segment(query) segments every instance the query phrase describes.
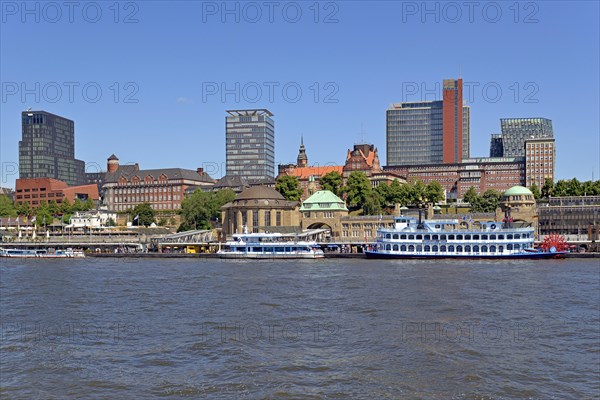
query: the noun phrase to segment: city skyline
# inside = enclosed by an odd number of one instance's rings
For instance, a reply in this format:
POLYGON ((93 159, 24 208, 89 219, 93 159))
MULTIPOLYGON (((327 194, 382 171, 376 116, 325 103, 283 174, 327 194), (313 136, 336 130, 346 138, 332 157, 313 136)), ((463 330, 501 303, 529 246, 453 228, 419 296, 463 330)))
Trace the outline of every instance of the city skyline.
POLYGON ((138 12, 122 9, 115 24, 113 10, 105 9, 101 21, 92 24, 77 15, 74 24, 64 19, 52 24, 40 16, 40 22, 4 14, 0 47, 2 94, 0 121, 0 156, 3 167, 1 186, 15 187, 20 113, 31 106, 74 120, 77 126, 76 158, 87 161, 89 172, 104 168, 106 154, 131 154, 128 149, 138 152, 122 164, 139 162, 149 168, 177 165, 186 169, 209 163, 218 169, 207 173, 216 178, 225 175, 225 141, 222 116, 226 109, 267 108, 277 116, 275 164, 294 162, 301 134, 313 165, 342 164, 346 149, 359 142, 373 143, 385 154, 385 110, 393 103, 408 101, 428 101, 442 98, 441 80, 448 77, 464 78, 464 98, 470 109, 470 157, 483 157, 489 155, 490 134, 499 132, 501 118, 546 117, 553 121, 557 149, 556 180, 576 177, 582 181, 600 177, 598 131, 598 7, 598 3, 541 3, 534 20, 525 21, 525 9, 516 17, 506 4, 500 21, 492 22, 478 13, 472 22, 463 17, 459 22, 407 13, 402 4, 346 2, 327 9, 321 2, 318 23, 313 22, 314 12, 305 5, 301 22, 293 23, 277 15, 274 22, 225 19, 205 12, 201 2, 161 6, 162 2, 138 3, 138 12), (35 42, 42 35, 50 43, 70 43, 23 53, 22 42, 35 42), (426 43, 437 43, 442 32, 444 39, 457 45, 432 51, 426 43), (261 45, 265 49, 253 64, 238 62, 253 56, 261 45), (410 34, 411 42, 396 43, 391 38, 410 34), (41 56, 46 60, 42 69, 37 61, 41 56), (157 35, 156 25, 167 26, 157 35), (127 16, 138 22, 124 23, 127 16), (358 35, 355 26, 365 27, 358 35), (152 52, 146 43, 154 43, 152 52))

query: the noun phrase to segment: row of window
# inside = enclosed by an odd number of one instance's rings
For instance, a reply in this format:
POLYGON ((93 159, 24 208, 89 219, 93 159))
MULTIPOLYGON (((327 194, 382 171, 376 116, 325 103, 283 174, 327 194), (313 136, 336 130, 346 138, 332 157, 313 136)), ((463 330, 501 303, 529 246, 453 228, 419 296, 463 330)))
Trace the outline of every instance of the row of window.
POLYGON ((524 239, 531 238, 532 233, 498 234, 423 234, 394 234, 386 233, 384 238, 395 240, 432 240, 436 241, 439 240, 443 241, 450 240, 503 240, 524 239))
MULTIPOLYGON (((493 245, 489 246, 483 245, 481 246, 475 245, 471 247, 470 245, 462 246, 461 245, 455 246, 451 245, 447 246, 443 245, 439 246, 435 245, 431 246, 427 245, 424 246, 420 245, 414 246, 416 245, 394 245, 386 244, 384 250, 390 251, 396 251, 414 253, 439 253, 437 252, 446 253, 446 252, 453 253, 504 253, 504 246, 497 246, 493 245)), ((513 251, 525 250, 528 247, 524 244, 506 244, 506 250, 513 251)))

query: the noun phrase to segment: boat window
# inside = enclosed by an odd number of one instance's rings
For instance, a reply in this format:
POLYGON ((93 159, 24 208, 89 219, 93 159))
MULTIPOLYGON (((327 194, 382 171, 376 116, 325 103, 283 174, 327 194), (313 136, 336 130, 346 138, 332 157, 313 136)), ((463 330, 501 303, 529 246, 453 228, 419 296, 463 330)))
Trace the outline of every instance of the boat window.
POLYGON ((473 247, 473 251, 474 253, 478 253, 479 251, 479 247, 478 245, 474 245, 473 247))
POLYGON ((401 238, 399 239, 406 240, 407 236, 407 235, 404 234, 399 237, 401 238))
POLYGON ((440 247, 440 251, 442 252, 446 252, 447 250, 445 245, 443 245, 440 247))
POLYGON ((409 245, 408 251, 410 252, 414 252, 415 250, 415 246, 413 245, 409 245))
POLYGON ((496 251, 496 246, 492 245, 491 247, 490 245, 490 252, 495 253, 496 251))
POLYGON ((455 249, 453 245, 449 245, 451 246, 448 246, 448 252, 454 252, 455 249))
POLYGON ((507 250, 513 250, 513 245, 512 244, 508 244, 507 246, 507 250))
POLYGON ((442 227, 438 224, 436 224, 435 227, 436 229, 440 229, 442 227))
POLYGON ((488 240, 488 235, 481 235, 481 240, 488 240))
POLYGON ((465 240, 471 240, 471 235, 465 235, 465 240))
POLYGON ((457 245, 456 252, 461 253, 463 252, 463 247, 459 245, 458 247, 457 245))
POLYGON ((433 245, 435 246, 432 246, 432 251, 434 252, 438 252, 439 250, 438 246, 437 245, 433 245))
POLYGON ((473 235, 473 240, 479 240, 479 235, 473 235))
POLYGON ((393 237, 393 239, 398 239, 399 238, 398 234, 394 234, 393 237))
POLYGON ((485 245, 481 247, 481 252, 483 253, 487 253, 488 250, 487 245, 486 247, 485 245))
POLYGON ((430 252, 431 250, 430 246, 429 245, 425 245, 427 246, 424 246, 424 251, 426 252, 430 252))
POLYGON ((448 235, 448 240, 454 240, 455 239, 455 235, 448 235))
POLYGON ((504 249, 504 247, 503 246, 499 246, 499 252, 502 253, 503 253, 504 249))
POLYGON ((422 245, 417 245, 417 252, 422 252, 423 250, 422 245))
POLYGON ((252 250, 254 252, 259 253, 261 252, 261 248, 259 247, 253 247, 252 250))
POLYGON ((463 240, 463 235, 456 235, 456 239, 459 240, 463 240))
POLYGON ((391 250, 391 245, 387 244, 386 246, 386 250, 391 250))
POLYGON ((408 239, 410 240, 414 240, 414 235, 408 235, 408 239))
POLYGON ((424 240, 431 240, 431 235, 425 235, 424 238, 424 240))
POLYGON ((471 251, 471 247, 472 246, 469 245, 465 246, 465 251, 466 253, 470 253, 471 251))
POLYGON ((407 250, 406 245, 402 245, 400 248, 400 252, 401 251, 405 252, 407 250))
POLYGON ((496 235, 489 235, 490 240, 496 240, 496 235))
POLYGON ((292 252, 292 247, 287 247, 286 250, 288 252, 292 252))
POLYGON ((273 252, 273 248, 271 247, 266 247, 264 248, 265 250, 263 251, 268 252, 273 252))
POLYGON ((512 234, 508 234, 507 237, 508 240, 512 240, 513 239, 513 235, 512 234))
POLYGON ((445 241, 446 239, 446 235, 440 235, 440 240, 445 241))
POLYGON ((432 235, 432 240, 439 240, 439 235, 432 235))
POLYGON ((398 245, 393 245, 393 251, 398 251, 398 245))
POLYGON ((498 234, 498 239, 500 240, 504 240, 504 235, 500 234, 499 236, 498 234))
POLYGON ((419 235, 421 234, 417 235, 416 236, 417 241, 418 240, 422 240, 423 239, 423 235, 419 235))
POLYGON ((385 235, 386 239, 390 239, 391 238, 391 234, 387 234, 385 235))

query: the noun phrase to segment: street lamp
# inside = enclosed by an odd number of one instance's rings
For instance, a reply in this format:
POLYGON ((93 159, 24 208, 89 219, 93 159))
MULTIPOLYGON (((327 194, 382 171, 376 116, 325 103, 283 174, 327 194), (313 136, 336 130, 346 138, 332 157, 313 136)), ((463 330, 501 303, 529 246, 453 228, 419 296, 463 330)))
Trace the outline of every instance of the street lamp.
POLYGON ((417 200, 417 204, 419 215, 419 220, 417 228, 419 229, 423 229, 422 217, 422 213, 423 209, 426 205, 426 202, 423 201, 422 197, 419 197, 417 200))

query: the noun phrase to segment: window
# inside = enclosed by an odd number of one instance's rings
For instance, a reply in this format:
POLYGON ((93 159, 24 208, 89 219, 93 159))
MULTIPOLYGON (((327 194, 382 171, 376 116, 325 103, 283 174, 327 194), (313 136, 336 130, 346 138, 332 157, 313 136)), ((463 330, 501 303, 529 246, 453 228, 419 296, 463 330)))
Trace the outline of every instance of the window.
POLYGON ((446 246, 444 245, 443 244, 440 248, 441 253, 442 252, 446 252, 447 250, 446 246))
POLYGON ((400 248, 400 251, 405 252, 407 249, 406 245, 402 245, 400 248))
POLYGON ((481 252, 483 253, 487 253, 488 249, 488 247, 484 245, 484 246, 481 247, 481 252))
POLYGON ((398 251, 398 245, 393 245, 393 251, 398 251))
POLYGON ((474 245, 473 248, 473 252, 475 253, 479 253, 479 247, 478 245, 474 245))
POLYGON ((469 245, 465 246, 465 251, 466 253, 470 253, 471 251, 471 247, 472 246, 469 245))
POLYGON ((457 245, 456 252, 458 253, 462 253, 463 251, 463 247, 459 245, 458 247, 457 245))
POLYGON ((398 239, 399 238, 398 234, 394 234, 393 237, 393 239, 398 239))

